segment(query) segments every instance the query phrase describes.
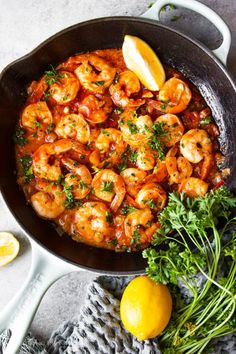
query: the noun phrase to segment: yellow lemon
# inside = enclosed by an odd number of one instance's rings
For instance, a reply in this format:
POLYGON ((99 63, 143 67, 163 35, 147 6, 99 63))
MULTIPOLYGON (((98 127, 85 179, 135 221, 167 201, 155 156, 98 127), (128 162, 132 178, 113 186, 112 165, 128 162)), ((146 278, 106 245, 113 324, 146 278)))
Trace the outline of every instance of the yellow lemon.
POLYGON ((136 74, 144 86, 150 90, 155 91, 159 91, 163 85, 165 81, 165 72, 163 67, 159 59, 155 53, 152 49, 146 42, 139 38, 131 35, 125 35, 122 50, 124 59, 127 67, 136 74))
POLYGON ((172 300, 171 295, 166 285, 156 283, 146 276, 139 276, 131 281, 126 288, 121 299, 120 310, 120 314, 123 325, 126 329, 140 340, 146 340, 158 336, 166 327, 171 317, 172 305, 172 300))
POLYGON ((7 232, 0 232, 0 267, 5 265, 12 261, 17 255, 19 251, 20 246, 18 241, 11 233, 7 232))

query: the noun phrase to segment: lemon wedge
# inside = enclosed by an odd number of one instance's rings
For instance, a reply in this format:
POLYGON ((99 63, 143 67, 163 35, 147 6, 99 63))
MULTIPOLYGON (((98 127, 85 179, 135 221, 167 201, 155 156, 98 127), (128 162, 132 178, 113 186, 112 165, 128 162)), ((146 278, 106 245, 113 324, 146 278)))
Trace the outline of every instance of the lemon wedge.
POLYGON ((148 89, 152 91, 159 91, 163 85, 165 81, 165 72, 163 67, 159 59, 155 53, 152 49, 146 42, 139 38, 134 36, 129 35, 125 35, 122 50, 125 63, 128 69, 134 72, 138 77, 144 86, 148 89))
POLYGON ((0 232, 0 267, 1 267, 9 263, 14 260, 18 253, 20 248, 18 240, 14 237, 14 235, 8 232, 0 232))

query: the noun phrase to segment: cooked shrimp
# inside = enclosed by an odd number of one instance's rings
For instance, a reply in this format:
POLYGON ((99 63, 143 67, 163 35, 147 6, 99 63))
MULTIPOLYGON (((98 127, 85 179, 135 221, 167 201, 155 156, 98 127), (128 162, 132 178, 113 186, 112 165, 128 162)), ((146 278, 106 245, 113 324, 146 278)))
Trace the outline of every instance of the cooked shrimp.
POLYGON ((94 177, 92 183, 92 187, 94 191, 95 196, 103 200, 111 203, 110 208, 115 212, 117 211, 124 199, 126 191, 124 182, 121 176, 109 169, 105 169, 98 172, 94 177))
POLYGON ((170 147, 176 144, 180 140, 183 135, 184 131, 184 127, 181 121, 176 115, 170 114, 166 114, 161 116, 156 119, 155 123, 163 124, 163 128, 167 131, 167 135, 166 136, 162 136, 161 135, 160 140, 165 146, 170 147))
POLYGON ((185 158, 181 156, 177 158, 175 157, 166 157, 166 166, 170 177, 169 182, 171 184, 175 183, 179 183, 184 179, 189 177, 192 175, 193 169, 191 163, 185 158))
POLYGON ((58 81, 50 85, 50 90, 51 96, 58 104, 63 105, 64 105, 70 102, 75 99, 79 90, 80 86, 80 84, 78 80, 74 74, 66 71, 61 71, 59 72, 61 76, 58 80, 58 81))
POLYGON ((24 127, 29 128, 33 130, 37 130, 42 124, 46 124, 48 125, 53 123, 53 118, 51 113, 48 107, 46 102, 44 102, 38 101, 40 102, 30 104, 30 105, 26 106, 22 113, 21 122, 24 127))
POLYGON ((115 105, 116 105, 123 108, 133 108, 138 107, 146 102, 144 99, 140 99, 131 98, 131 94, 136 94, 140 91, 141 87, 140 82, 138 78, 132 71, 128 70, 127 70, 119 74, 118 82, 111 85, 109 89, 112 99, 115 105))
POLYGON ((187 84, 183 81, 177 78, 173 77, 165 82, 161 90, 159 91, 158 100, 163 101, 160 105, 160 110, 164 112, 174 114, 179 113, 186 109, 192 97, 192 94, 187 84))
POLYGON ((142 148, 138 150, 137 158, 136 163, 137 167, 145 171, 152 170, 154 167, 156 163, 156 161, 153 152, 146 148, 142 147, 142 148))
POLYGON ((75 199, 81 199, 85 198, 88 193, 89 193, 91 189, 92 177, 90 173, 90 172, 86 166, 75 161, 69 158, 62 158, 62 165, 68 169, 71 172, 66 174, 65 179, 66 185, 72 187, 72 192, 75 199))
POLYGON ((181 139, 180 144, 180 151, 183 156, 189 161, 194 164, 198 163, 202 160, 203 160, 206 155, 211 154, 213 149, 211 140, 208 135, 206 131, 202 129, 192 129, 185 133, 181 139))
POLYGON ((176 157, 177 152, 179 151, 179 147, 178 145, 174 145, 169 150, 166 155, 166 159, 165 160, 167 170, 170 177, 169 182, 171 184, 175 183, 179 183, 184 179, 190 177, 192 174, 193 170, 192 166, 188 160, 182 156, 176 157))
POLYGON ((90 129, 88 124, 85 120, 81 114, 69 114, 62 117, 57 124, 55 130, 56 134, 61 138, 68 138, 75 139, 80 142, 80 143, 85 144, 89 141, 90 135, 90 129))
POLYGON ((34 209, 37 213, 41 217, 49 219, 53 219, 59 216, 65 209, 65 204, 66 197, 62 190, 62 186, 54 185, 45 181, 39 181, 37 188, 42 189, 31 196, 31 202, 34 209))
POLYGON ((155 210, 162 210, 165 206, 167 198, 167 196, 165 191, 159 184, 153 183, 148 183, 143 186, 138 193, 136 197, 136 202, 139 206, 141 208, 146 208, 147 206, 155 210))
POLYGON ((208 189, 208 183, 198 178, 192 177, 190 177, 183 180, 179 187, 179 192, 183 192, 187 194, 190 197, 198 197, 198 196, 202 197, 207 193, 208 189))
POLYGON ((126 185, 126 189, 129 194, 134 197, 136 196, 140 188, 140 185, 143 181, 147 174, 144 170, 142 170, 135 168, 128 168, 124 170, 120 173, 120 174, 125 182, 126 185))
POLYGON ((75 213, 75 228, 78 233, 89 243, 94 244, 98 244, 102 242, 107 237, 111 237, 114 232, 114 226, 107 221, 107 213, 109 213, 109 210, 105 203, 101 202, 85 202, 83 206, 77 209, 75 213))
POLYGON ((126 142, 133 147, 141 147, 139 146, 149 141, 151 134, 151 130, 153 123, 151 117, 147 115, 139 116, 137 116, 136 112, 127 110, 120 115, 119 127, 123 134, 123 137, 126 142))
POLYGON ((35 152, 33 156, 33 170, 35 174, 39 177, 52 181, 56 181, 61 177, 62 173, 60 165, 59 155, 71 150, 74 150, 79 153, 87 156, 89 152, 85 148, 83 145, 76 141, 68 139, 62 139, 52 143, 47 143, 40 146, 35 152))
POLYGON ((80 105, 79 110, 82 115, 90 122, 96 124, 102 123, 103 122, 108 118, 110 113, 111 113, 113 108, 112 101, 109 96, 104 96, 99 98, 93 95, 89 95, 85 98, 84 98, 80 105))
POLYGON ((116 69, 107 63, 107 61, 95 54, 88 54, 90 55, 85 55, 82 64, 78 66, 78 68, 74 71, 79 80, 82 86, 92 92, 97 93, 103 94, 106 88, 110 86, 114 78, 116 73, 116 69))
POLYGON ((141 210, 137 210, 130 213, 126 216, 124 224, 124 228, 126 237, 128 237, 130 241, 130 244, 137 244, 149 242, 156 230, 156 226, 154 229, 150 224, 153 220, 153 216, 150 209, 149 208, 145 208, 141 210), (151 230, 153 232, 150 232, 150 228, 151 230))
POLYGON ((145 178, 147 174, 145 171, 135 168, 128 168, 124 170, 120 173, 120 174, 124 180, 126 185, 132 185, 138 183, 142 183, 143 179, 145 178))
POLYGON ((125 150, 127 146, 126 142, 125 142, 121 133, 119 130, 112 128, 108 128, 106 129, 102 129, 100 134, 97 139, 95 145, 97 149, 98 149, 100 153, 99 160, 101 160, 101 154, 109 155, 107 156, 109 157, 104 156, 102 160, 106 162, 106 163, 113 164, 113 165, 119 161, 121 155, 125 150))

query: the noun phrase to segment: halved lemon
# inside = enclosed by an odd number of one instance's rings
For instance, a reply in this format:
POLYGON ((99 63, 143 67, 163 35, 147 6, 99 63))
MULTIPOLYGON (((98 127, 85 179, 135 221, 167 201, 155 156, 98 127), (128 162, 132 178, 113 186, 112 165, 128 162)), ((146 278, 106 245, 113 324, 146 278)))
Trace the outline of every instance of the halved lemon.
POLYGON ((18 253, 20 248, 18 240, 14 237, 14 235, 8 232, 0 232, 0 267, 5 265, 9 263, 14 260, 18 253))
POLYGON ((122 50, 125 63, 128 69, 134 72, 138 77, 144 86, 148 89, 152 91, 159 91, 163 85, 165 81, 165 72, 162 64, 157 56, 150 46, 146 42, 139 38, 134 36, 129 35, 125 35, 122 50))

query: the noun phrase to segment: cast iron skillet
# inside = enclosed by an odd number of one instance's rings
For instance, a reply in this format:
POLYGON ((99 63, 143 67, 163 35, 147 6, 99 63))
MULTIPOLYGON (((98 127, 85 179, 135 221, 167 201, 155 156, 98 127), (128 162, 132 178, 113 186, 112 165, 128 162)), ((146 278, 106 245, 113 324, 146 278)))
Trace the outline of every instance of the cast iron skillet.
MULTIPOLYGON (((211 52, 199 43, 166 26, 160 25, 156 21, 138 18, 116 17, 110 17, 84 22, 71 27, 55 35, 46 41, 29 54, 8 66, 2 73, 0 80, 0 149, 1 153, 0 166, 0 184, 3 197, 8 207, 20 225, 29 237, 56 257, 51 256, 49 265, 62 269, 60 275, 72 269, 64 262, 58 262, 58 257, 81 269, 120 275, 142 273, 145 267, 145 263, 140 252, 128 254, 115 252, 91 247, 72 241, 69 237, 64 235, 60 237, 51 223, 41 219, 36 215, 31 206, 26 204, 24 195, 16 183, 14 148, 12 138, 20 108, 24 102, 24 88, 34 79, 38 79, 51 64, 56 65, 75 53, 107 48, 118 48, 122 46, 123 39, 125 34, 135 35, 146 41, 160 57, 161 61, 174 67, 180 71, 197 86, 212 110, 215 119, 220 129, 220 140, 221 148, 226 157, 226 165, 230 167, 232 173, 227 183, 231 189, 235 189, 236 185, 236 165, 234 161, 233 154, 236 149, 236 134, 234 127, 236 100, 236 89, 231 77, 223 65, 215 57, 211 52)), ((29 282, 43 283, 42 279, 35 279, 35 272, 28 281, 29 282)), ((11 354, 15 351, 12 340, 11 354)), ((44 262, 40 260, 40 270, 44 262)), ((46 289, 48 284, 43 289, 42 294, 46 289)), ((181 0, 174 0, 175 4, 181 0)), ((196 6, 195 1, 190 2, 196 6)), ((39 252, 43 252, 41 246, 39 252)), ((3 322, 7 320, 5 315, 3 322)), ((8 320, 8 328, 11 328, 8 320)), ((56 279, 52 276, 51 281, 56 279)))

